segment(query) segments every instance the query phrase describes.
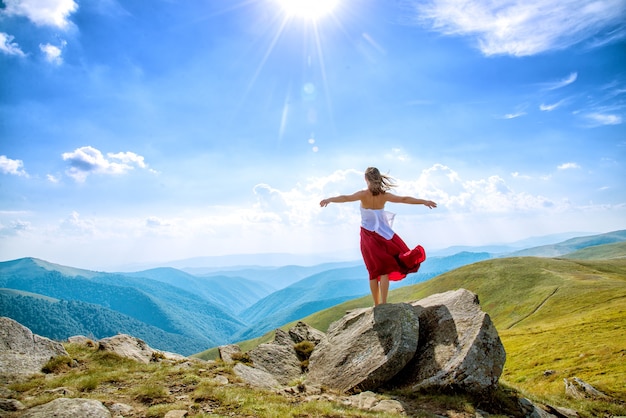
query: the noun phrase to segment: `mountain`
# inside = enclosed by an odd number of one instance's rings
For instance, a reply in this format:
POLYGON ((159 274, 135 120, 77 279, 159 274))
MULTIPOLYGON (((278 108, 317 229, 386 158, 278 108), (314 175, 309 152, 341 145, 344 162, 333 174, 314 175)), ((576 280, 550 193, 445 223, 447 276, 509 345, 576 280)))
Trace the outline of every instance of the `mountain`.
MULTIPOLYGON (((257 337, 268 331, 306 316, 355 299, 371 304, 367 275, 362 261, 320 264, 316 266, 240 267, 214 271, 202 276, 167 267, 129 273, 112 273, 98 272, 57 265, 33 258, 0 262, 0 288, 11 289, 3 292, 5 315, 12 317, 20 312, 46 312, 38 318, 30 313, 28 327, 43 329, 47 323, 50 331, 41 335, 58 337, 58 329, 101 336, 106 332, 122 332, 145 337, 150 346, 166 350, 180 346, 180 339, 187 339, 191 351, 257 337), (116 327, 108 327, 99 317, 107 318, 116 327), (76 315, 75 321, 66 320, 76 315), (144 326, 144 331, 135 331, 144 326)), ((495 260, 494 255, 486 252, 463 252, 444 257, 429 255, 419 272, 391 285, 392 292, 417 284, 428 283, 450 271, 495 260)), ((610 254, 601 242, 625 241, 626 231, 616 231, 611 233, 570 239, 550 247, 563 251, 574 248, 572 256, 583 258, 618 258, 622 247, 615 245, 610 254)), ((189 354, 187 350, 178 350, 182 354, 189 354)))
POLYGON ((620 230, 607 233, 587 236, 578 237, 572 238, 556 244, 538 246, 506 254, 507 257, 524 256, 551 257, 557 257, 585 248, 605 244, 626 241, 626 230, 620 230))
POLYGON ((626 240, 621 242, 619 242, 608 244, 598 245, 584 248, 562 256, 560 258, 586 260, 603 260, 625 258, 626 256, 626 240))
MULTIPOLYGON (((620 255, 616 257, 616 244, 596 246, 596 260, 564 259, 529 257, 513 257, 492 259, 464 266, 422 283, 390 291, 389 302, 396 303, 418 300, 433 294, 461 288, 468 289, 478 295, 482 309, 488 313, 497 328, 507 353, 507 359, 501 381, 527 392, 541 390, 541 397, 555 398, 563 395, 563 379, 577 377, 619 399, 626 399, 626 364, 623 360, 624 352, 623 331, 626 327, 626 250, 622 245, 620 255)), ((371 305, 370 297, 366 296, 348 301, 300 319, 315 328, 326 332, 329 325, 343 316, 346 311, 371 305)), ((242 343, 246 350, 272 337, 267 334, 260 338, 242 343)), ((202 358, 210 358, 214 354, 209 351, 196 355, 202 358)), ((295 324, 290 323, 281 328, 287 329, 295 324)))
POLYGON ((274 287, 276 289, 281 289, 309 276, 325 271, 333 269, 358 266, 362 264, 362 260, 333 263, 325 263, 312 266, 287 265, 279 267, 269 267, 235 266, 217 269, 207 268, 185 269, 185 271, 200 277, 226 276, 231 277, 240 277, 262 282, 274 287))
POLYGON ((286 323, 342 302, 368 293, 367 272, 364 266, 328 270, 311 276, 276 292, 262 299, 241 313, 241 319, 250 325, 247 330, 241 332, 234 338, 237 340, 253 338, 286 323))
POLYGON ((37 294, 9 289, 0 289, 0 316, 7 316, 23 324, 30 324, 29 328, 35 333, 56 340, 65 340, 71 336, 82 335, 95 339, 100 339, 121 333, 133 335, 145 341, 157 342, 163 351, 191 354, 207 348, 207 342, 182 335, 167 332, 131 317, 101 306, 78 301, 70 301, 51 298, 37 294))
POLYGON ((169 284, 200 296, 208 301, 222 306, 231 313, 237 313, 250 306, 262 298, 277 290, 272 285, 256 280, 252 280, 240 277, 222 275, 199 277, 173 268, 165 267, 136 272, 122 274, 127 277, 146 278, 169 284))
MULTIPOLYGON (((27 258, 0 263, 0 288, 16 289, 67 301, 79 301, 109 309, 166 332, 186 337, 196 345, 213 346, 228 342, 230 337, 246 326, 221 306, 196 294, 162 282, 140 277, 135 278, 118 274, 91 272, 59 266, 38 259, 27 258)), ((161 341, 150 339, 149 344, 157 348, 161 347, 161 341)), ((30 327, 34 324, 23 324, 30 327)))

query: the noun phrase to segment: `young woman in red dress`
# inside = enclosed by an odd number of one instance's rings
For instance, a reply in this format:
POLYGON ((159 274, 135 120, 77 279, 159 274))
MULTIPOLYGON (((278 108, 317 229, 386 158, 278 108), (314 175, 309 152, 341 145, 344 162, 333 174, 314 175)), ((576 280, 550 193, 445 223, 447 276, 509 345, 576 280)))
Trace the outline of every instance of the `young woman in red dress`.
POLYGON ((381 174, 377 168, 369 167, 365 172, 365 180, 367 184, 367 189, 358 191, 350 195, 342 195, 325 199, 320 202, 320 207, 325 207, 331 203, 339 203, 360 201, 361 218, 360 241, 361 252, 369 275, 370 288, 375 306, 386 303, 390 281, 402 280, 407 274, 417 272, 426 255, 423 247, 419 245, 411 250, 405 243, 392 229, 393 214, 385 211, 384 207, 386 202, 424 205, 432 209, 438 206, 433 201, 415 198, 410 196, 398 196, 389 192, 395 185, 389 176, 381 174))

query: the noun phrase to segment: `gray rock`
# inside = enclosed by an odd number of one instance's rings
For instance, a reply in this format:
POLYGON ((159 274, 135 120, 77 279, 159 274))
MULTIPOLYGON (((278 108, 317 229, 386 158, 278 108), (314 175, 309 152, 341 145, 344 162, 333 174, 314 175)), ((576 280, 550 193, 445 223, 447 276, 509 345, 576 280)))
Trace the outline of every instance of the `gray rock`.
POLYGON ((6 317, 0 317, 0 381, 7 381, 14 378, 23 378, 41 372, 42 367, 52 358, 58 356, 69 356, 62 344, 41 336, 34 334, 27 328, 10 318, 6 317))
POLYGON ((418 345, 419 327, 417 310, 408 303, 378 305, 374 308, 368 308, 351 311, 338 321, 331 324, 325 338, 317 345, 310 358, 308 380, 341 391, 350 391, 354 389, 368 390, 376 388, 388 381, 404 368, 414 356, 418 345))
POLYGON ((289 335, 292 341, 296 344, 305 341, 309 341, 315 343, 316 345, 324 339, 325 339, 325 334, 301 321, 299 321, 296 325, 289 330, 289 335))
POLYGON ((233 368, 233 372, 240 378, 251 386, 259 388, 272 389, 280 387, 281 385, 273 375, 263 370, 245 365, 237 362, 233 368))
POLYGON ((518 402, 524 414, 524 418, 557 418, 555 415, 551 414, 534 404, 533 402, 526 398, 520 398, 518 402))
POLYGON ((279 328, 274 330, 275 334, 274 339, 272 342, 274 344, 288 346, 292 346, 294 345, 294 341, 291 337, 289 333, 279 328))
POLYGON ((144 363, 148 363, 160 359, 165 359, 175 361, 182 361, 187 359, 186 357, 176 354, 153 349, 145 342, 135 337, 125 334, 119 334, 115 336, 102 339, 99 342, 99 349, 116 353, 120 356, 132 359, 144 363))
POLYGON ((591 385, 576 377, 573 377, 571 381, 567 379, 564 379, 565 388, 565 392, 567 395, 576 399, 585 399, 589 398, 594 399, 611 400, 611 397, 598 390, 591 385))
POLYGON ((8 412, 13 411, 19 411, 25 409, 25 406, 19 401, 15 399, 0 399, 0 411, 4 411, 8 412))
POLYGON ((123 417, 129 415, 133 412, 133 407, 127 404, 121 403, 114 403, 108 407, 114 417, 123 417))
POLYGON ((99 342, 99 346, 100 350, 112 352, 123 357, 132 359, 142 363, 149 363, 152 359, 155 352, 147 343, 139 339, 126 334, 119 334, 115 336, 102 339, 99 342))
POLYGON ((22 416, 22 418, 111 418, 111 413, 100 401, 88 399, 76 398, 59 398, 45 404, 34 407, 26 411, 22 416))
POLYGON ((477 295, 465 289, 460 289, 435 295, 410 303, 419 310, 420 341, 415 358, 411 362, 404 370, 397 383, 410 386, 415 389, 457 389, 471 393, 482 393, 492 390, 496 386, 503 369, 506 357, 505 351, 498 334, 489 316, 480 309, 477 295))
POLYGON ((79 335, 77 336, 73 336, 68 338, 68 342, 71 343, 85 345, 90 345, 95 346, 96 344, 93 340, 85 336, 79 335))
POLYGON ((168 411, 165 415, 164 418, 183 418, 188 416, 188 412, 185 410, 170 410, 172 411, 168 411))
POLYGON ((345 405, 355 407, 360 409, 381 412, 401 414, 405 413, 405 409, 399 401, 388 399, 380 399, 374 392, 366 391, 346 398, 343 402, 345 405))
POLYGON ((248 352, 248 354, 253 363, 254 367, 265 371, 273 375, 278 382, 287 385, 290 381, 299 377, 302 372, 301 364, 294 349, 292 344, 288 346, 270 343, 266 343, 260 345, 248 352))
POLYGON ((241 354, 242 352, 239 346, 235 344, 228 345, 223 345, 218 347, 218 351, 220 359, 225 362, 229 363, 234 361, 233 359, 233 355, 241 354))

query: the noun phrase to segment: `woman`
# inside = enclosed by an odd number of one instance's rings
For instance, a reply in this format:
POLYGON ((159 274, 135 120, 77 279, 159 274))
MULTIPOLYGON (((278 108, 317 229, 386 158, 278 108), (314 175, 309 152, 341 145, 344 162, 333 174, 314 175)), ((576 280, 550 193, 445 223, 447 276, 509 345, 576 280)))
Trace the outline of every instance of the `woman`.
POLYGON ((434 201, 419 199, 409 196, 398 196, 389 192, 395 185, 390 177, 382 174, 374 167, 369 167, 365 172, 365 180, 367 184, 367 189, 358 191, 350 195, 342 195, 325 199, 320 202, 320 207, 325 207, 331 203, 339 203, 360 201, 361 219, 360 243, 362 256, 369 274, 370 288, 375 306, 386 303, 389 286, 389 280, 395 281, 402 280, 407 274, 417 272, 421 263, 425 260, 426 256, 423 248, 419 245, 411 251, 403 240, 391 229, 392 214, 384 210, 385 203, 390 202, 394 203, 421 204, 431 208, 438 207, 434 201))

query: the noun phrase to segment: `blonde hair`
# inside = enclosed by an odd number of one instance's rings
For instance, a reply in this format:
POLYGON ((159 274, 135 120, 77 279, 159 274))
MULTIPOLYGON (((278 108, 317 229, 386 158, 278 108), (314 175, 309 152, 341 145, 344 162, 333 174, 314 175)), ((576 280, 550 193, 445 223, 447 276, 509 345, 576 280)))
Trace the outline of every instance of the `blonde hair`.
POLYGON ((382 194, 396 186, 392 178, 391 177, 380 173, 380 171, 375 167, 368 167, 365 172, 365 177, 368 182, 368 187, 371 193, 375 196, 382 194))

